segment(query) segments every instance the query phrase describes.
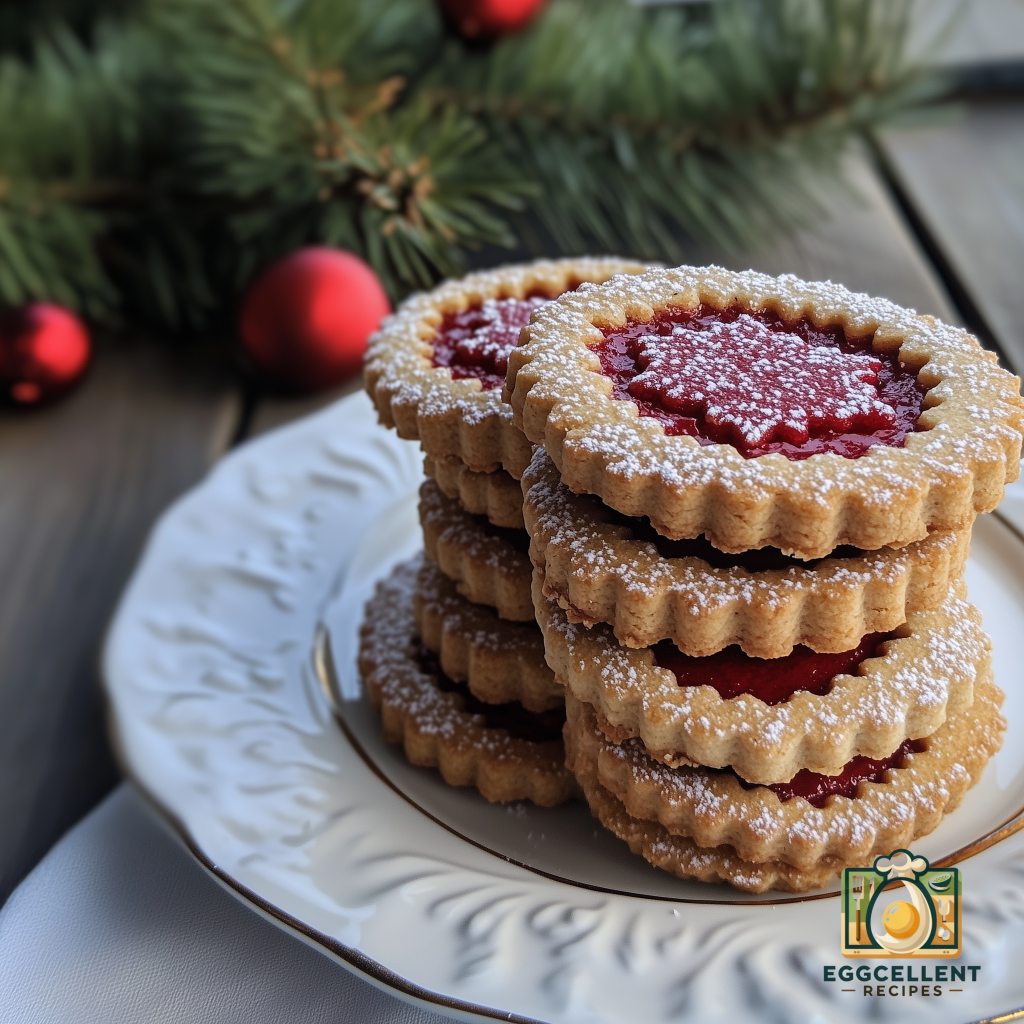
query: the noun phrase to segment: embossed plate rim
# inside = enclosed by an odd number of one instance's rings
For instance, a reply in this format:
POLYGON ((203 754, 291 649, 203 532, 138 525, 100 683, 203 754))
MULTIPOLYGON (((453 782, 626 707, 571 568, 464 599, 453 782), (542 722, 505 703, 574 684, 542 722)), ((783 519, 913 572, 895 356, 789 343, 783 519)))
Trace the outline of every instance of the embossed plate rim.
MULTIPOLYGON (((126 770, 161 812, 207 870, 238 897, 374 983, 418 1004, 437 1007, 461 1017, 479 1016, 524 1021, 582 1019, 572 991, 551 990, 541 1013, 502 1009, 502 978, 487 976, 486 1001, 474 997, 474 976, 456 977, 442 968, 425 985, 415 972, 421 966, 404 952, 375 957, 366 951, 384 933, 392 943, 395 934, 387 930, 395 904, 392 891, 370 908, 376 916, 350 922, 360 905, 349 907, 328 900, 338 880, 315 875, 315 855, 324 853, 320 841, 330 833, 289 833, 286 838, 304 840, 287 848, 308 856, 308 870, 299 862, 273 861, 282 848, 276 832, 263 821, 248 822, 255 829, 264 828, 271 839, 239 839, 224 827, 232 809, 203 794, 197 782, 217 786, 230 797, 236 764, 225 745, 252 722, 219 721, 214 713, 202 718, 203 709, 240 706, 285 716, 296 750, 307 750, 291 733, 308 729, 301 742, 321 742, 325 719, 335 722, 309 666, 309 652, 318 615, 309 589, 289 587, 292 582, 314 579, 319 609, 329 600, 332 581, 318 566, 303 567, 302 543, 321 536, 303 517, 316 521, 314 497, 327 508, 327 521, 337 508, 370 516, 373 510, 351 502, 352 497, 387 485, 388 461, 408 467, 413 457, 388 435, 375 433, 370 406, 363 396, 355 396, 319 415, 246 445, 223 461, 197 490, 171 508, 158 525, 115 617, 103 657, 114 731, 126 770), (280 621, 300 625, 302 652, 294 650, 297 640, 290 634, 278 636, 263 649, 257 621, 242 616, 242 606, 226 604, 232 621, 225 624, 216 615, 222 591, 233 599, 240 594, 253 602, 244 612, 264 611, 277 601, 280 621), (208 752, 227 758, 200 778, 166 734, 167 723, 180 734, 207 742, 208 752), (231 674, 241 664, 265 689, 244 704, 236 691, 249 677, 231 674), (258 676, 268 668, 259 659, 265 654, 282 672, 281 680, 258 676), (209 685, 201 694, 184 694, 181 688, 194 677, 209 685), (250 534, 258 539, 244 550, 228 551, 228 545, 250 534), (304 500, 310 496, 309 507, 289 503, 289 487, 304 500), (324 897, 329 913, 307 901, 307 894, 324 897), (182 709, 196 717, 174 718, 167 709, 182 709), (145 744, 155 738, 168 749, 150 750, 145 744), (242 632, 236 635, 227 628, 243 617, 242 632), (207 680, 197 673, 207 671, 224 673, 207 680), (353 941, 337 938, 352 926, 353 941), (213 612, 206 608, 207 591, 212 594, 213 612), (305 890, 287 887, 291 882, 308 884, 305 890), (330 933, 335 921, 341 921, 342 932, 330 933), (280 694, 294 703, 274 704, 280 694), (299 611, 288 610, 288 601, 298 602, 299 611), (155 734, 154 720, 166 731, 155 734), (307 665, 300 673, 297 658, 307 665)), ((679 949, 691 949, 686 967, 696 980, 691 1010, 704 1019, 714 1011, 702 998, 700 985, 706 972, 735 971, 737 956, 752 957, 747 969, 759 971, 755 953, 767 958, 790 951, 799 958, 807 949, 778 936, 780 926, 790 920, 820 930, 832 931, 802 910, 822 903, 776 907, 771 930, 766 917, 743 916, 746 907, 701 906, 699 916, 675 926, 649 897, 624 896, 577 902, 560 890, 572 888, 507 864, 497 865, 495 855, 468 851, 467 845, 450 836, 451 850, 461 850, 454 862, 433 864, 439 890, 455 881, 479 901, 489 892, 516 891, 515 913, 509 910, 513 939, 526 935, 533 944, 532 960, 517 967, 515 985, 533 998, 539 962, 565 957, 564 949, 582 949, 579 961, 564 961, 591 977, 588 1006, 600 1006, 608 1019, 616 1019, 615 990, 601 991, 602 978, 618 969, 603 947, 593 944, 587 927, 548 918, 524 932, 529 913, 538 913, 529 898, 558 902, 569 914, 591 914, 594 935, 618 935, 631 917, 651 923, 651 936, 632 937, 633 956, 651 956, 657 941, 675 942, 672 962, 647 963, 642 993, 675 983, 679 949), (714 950, 685 944, 711 936, 710 915, 715 913, 715 934, 725 937, 714 950)), ((410 942, 426 927, 440 927, 435 958, 449 955, 447 926, 421 912, 430 904, 426 897, 410 889, 402 923, 403 941, 410 942)), ((415 849, 415 841, 426 834, 434 842, 435 832, 407 822, 408 813, 374 791, 374 812, 385 825, 392 819, 411 831, 406 861, 430 860, 415 849)), ((1018 991, 991 990, 983 1021, 1020 1019, 1024 1010, 991 1014, 997 1003, 1018 1002, 1018 991)), ((267 756, 268 767, 259 761, 244 764, 246 772, 264 765, 275 779, 294 766, 267 756)), ((354 777, 332 777, 331 786, 356 790, 364 784, 363 775, 353 769, 354 777)), ((832 1003, 833 1011, 844 1019, 864 1019, 857 1006, 832 1003)), ((762 1021, 764 1014, 742 1001, 738 1017, 762 1021)), ((1013 521, 1024 522, 1024 487, 1014 495, 1019 508, 1013 521)), ((484 911, 468 902, 464 920, 476 923, 484 911)), ((240 806, 243 813, 264 807, 249 794, 240 806)), ((457 920, 454 896, 442 894, 452 908, 448 919, 457 920)), ((271 809, 289 811, 300 804, 279 802, 271 809)), ((361 871, 370 876, 374 867, 364 859, 361 871)), ((796 995, 809 998, 815 994, 809 989, 796 995)), ((978 882, 978 899, 988 895, 978 882)), ((799 967, 791 957, 786 971, 799 967)), ((742 1000, 742 995, 728 991, 729 998, 742 1000)), ((438 839, 436 846, 446 848, 448 840, 438 839)), ((505 947, 498 946, 494 955, 500 957, 505 947)))

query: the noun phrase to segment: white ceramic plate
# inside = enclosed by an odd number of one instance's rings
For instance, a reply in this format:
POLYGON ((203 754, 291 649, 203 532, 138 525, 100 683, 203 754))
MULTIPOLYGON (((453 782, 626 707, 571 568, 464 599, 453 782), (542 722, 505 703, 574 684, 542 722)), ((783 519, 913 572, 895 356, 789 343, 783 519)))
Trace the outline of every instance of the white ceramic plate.
MULTIPOLYGON (((202 863, 238 896, 376 983, 456 1016, 572 1022, 928 1020, 962 1022, 1002 1015, 1024 1004, 1024 864, 1024 832, 1016 832, 963 861, 965 962, 983 966, 976 983, 939 998, 866 998, 822 981, 824 964, 840 964, 838 899, 826 893, 805 898, 745 897, 725 887, 686 883, 654 870, 597 826, 581 805, 552 809, 490 806, 475 793, 446 787, 434 772, 411 768, 380 736, 359 691, 353 663, 360 608, 377 577, 420 546, 414 495, 421 477, 419 450, 378 427, 368 399, 358 394, 309 419, 242 447, 164 516, 126 593, 108 637, 104 665, 117 739, 126 769, 171 819, 202 863)), ((1001 827, 1024 807, 1024 538, 1024 486, 1014 485, 998 515, 978 522, 968 574, 970 590, 995 641, 997 681, 1007 693, 1008 741, 960 809, 914 848, 933 860, 948 857, 1001 827)))

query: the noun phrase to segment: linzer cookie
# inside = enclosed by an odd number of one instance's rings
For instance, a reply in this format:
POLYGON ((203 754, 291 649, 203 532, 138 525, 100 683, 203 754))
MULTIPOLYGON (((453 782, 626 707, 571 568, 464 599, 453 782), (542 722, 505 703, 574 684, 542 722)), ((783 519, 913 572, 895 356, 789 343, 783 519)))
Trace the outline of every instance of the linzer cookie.
POLYGON ((752 659, 733 647, 708 658, 689 658, 668 641, 644 650, 620 647, 607 626, 587 628, 569 623, 554 601, 542 597, 539 573, 535 580, 538 621, 544 634, 547 660, 559 681, 580 700, 593 705, 613 742, 639 736, 652 757, 670 765, 691 764, 732 768, 746 781, 763 784, 788 783, 801 769, 837 776, 854 757, 885 758, 905 740, 931 735, 946 719, 970 706, 976 681, 988 674, 991 658, 990 641, 980 628, 980 613, 967 602, 964 582, 958 581, 939 610, 911 613, 906 625, 888 634, 870 634, 851 652, 821 655, 799 647, 785 659, 752 659))
POLYGON ((445 675, 456 682, 465 682, 475 698, 488 704, 501 704, 517 701, 530 711, 544 712, 564 705, 564 691, 545 662, 543 638, 536 624, 512 622, 498 618, 492 609, 468 601, 457 593, 455 586, 434 563, 426 561, 420 570, 415 592, 415 616, 418 633, 424 645, 435 654, 445 675))
POLYGON ((539 308, 509 358, 506 391, 516 422, 531 440, 544 445, 571 491, 592 493, 625 516, 648 517, 656 532, 671 539, 705 537, 716 549, 732 553, 770 546, 803 559, 819 559, 846 545, 869 551, 923 541, 932 531, 967 530, 976 514, 996 507, 1006 482, 1018 477, 1024 407, 1016 380, 965 331, 829 283, 804 283, 795 278, 684 267, 619 278, 569 294, 539 308))
POLYGON ((484 515, 493 525, 521 530, 525 528, 523 516, 523 493, 519 481, 503 470, 486 473, 473 472, 456 457, 434 460, 427 456, 424 462, 424 470, 427 476, 435 480, 438 486, 447 497, 457 499, 464 509, 472 514, 484 515))
POLYGON ((381 713, 384 736, 390 742, 401 745, 412 764, 438 768, 445 781, 455 786, 474 786, 490 801, 501 802, 526 799, 550 807, 579 794, 573 775, 565 768, 561 731, 564 720, 563 707, 540 713, 528 711, 518 703, 495 705, 477 701, 465 686, 446 677, 432 653, 421 643, 416 629, 414 603, 421 558, 398 567, 389 578, 378 585, 375 595, 368 603, 360 635, 359 668, 372 704, 381 713))
POLYGON ((528 553, 529 537, 525 531, 496 527, 483 516, 474 516, 464 510, 458 501, 446 497, 434 481, 428 480, 421 486, 419 510, 426 553, 456 585, 459 592, 471 601, 495 607, 502 618, 524 622, 533 621, 535 617, 531 588, 531 567, 528 553))
POLYGON ((911 612, 936 608, 945 598, 952 580, 962 575, 970 543, 970 531, 936 531, 923 540, 899 549, 887 548, 872 552, 840 548, 821 561, 802 562, 770 548, 730 555, 713 548, 705 539, 672 541, 657 534, 645 520, 623 516, 590 495, 575 495, 559 481, 558 470, 540 447, 523 479, 524 509, 531 540, 531 558, 542 577, 543 595, 556 600, 571 622, 611 624, 616 640, 628 647, 649 647, 667 638, 686 654, 706 657, 734 644, 754 658, 782 658, 799 645, 824 654, 851 650, 869 633, 887 632, 903 624, 911 612))
POLYGON ((455 457, 475 472, 491 472, 503 467, 518 480, 530 459, 531 445, 513 424, 511 410, 500 400, 509 351, 517 344, 519 333, 538 305, 586 282, 603 282, 617 274, 637 274, 646 269, 643 265, 614 258, 598 259, 580 258, 503 267, 449 281, 430 292, 411 296, 369 341, 365 365, 366 387, 385 426, 396 427, 401 437, 419 440, 425 452, 435 460, 455 457))
POLYGON ((884 759, 854 758, 836 778, 803 771, 786 785, 747 785, 730 770, 715 770, 699 766, 670 768, 651 759, 638 739, 614 745, 604 737, 593 708, 568 695, 565 733, 567 763, 578 773, 592 774, 632 817, 656 822, 673 835, 687 838, 704 848, 728 846, 743 860, 754 863, 777 862, 812 873, 823 860, 832 866, 870 863, 875 856, 900 848, 933 831, 945 815, 958 807, 966 791, 978 781, 987 762, 999 748, 1007 724, 998 711, 1004 697, 987 673, 976 685, 974 703, 954 714, 926 740, 905 741, 884 759))

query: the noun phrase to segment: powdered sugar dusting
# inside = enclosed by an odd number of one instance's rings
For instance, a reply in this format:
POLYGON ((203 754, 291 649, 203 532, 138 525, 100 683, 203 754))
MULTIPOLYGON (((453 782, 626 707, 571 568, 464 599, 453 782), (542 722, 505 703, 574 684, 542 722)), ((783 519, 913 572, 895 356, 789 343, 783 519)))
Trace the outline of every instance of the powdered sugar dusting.
POLYGON ((464 510, 456 499, 451 499, 444 495, 434 481, 428 479, 420 488, 420 517, 424 528, 436 537, 436 544, 447 546, 457 551, 464 560, 489 568, 502 575, 521 580, 525 589, 529 587, 530 564, 526 549, 530 540, 525 530, 495 527, 482 516, 474 516, 464 510))
MULTIPOLYGON (((405 436, 416 437, 424 422, 452 417, 477 426, 498 415, 511 431, 511 411, 503 404, 500 387, 484 389, 478 377, 453 377, 450 367, 434 364, 434 341, 446 314, 455 314, 490 303, 525 299, 533 308, 541 303, 529 294, 535 291, 554 296, 578 281, 605 281, 614 273, 642 271, 642 265, 611 257, 536 262, 495 268, 446 282, 429 292, 414 294, 382 322, 380 329, 369 339, 364 368, 367 389, 386 423, 398 426, 405 436)), ((494 326, 481 337, 481 353, 497 357, 501 346, 494 326)), ((519 339, 517 327, 512 344, 519 339)))
POLYGON ((806 442, 814 429, 871 431, 895 423, 895 410, 879 398, 877 386, 881 361, 864 353, 844 353, 837 348, 810 344, 795 333, 770 330, 766 324, 745 313, 734 321, 713 323, 701 329, 677 324, 669 336, 654 334, 641 337, 640 365, 645 369, 628 385, 631 395, 660 399, 670 410, 684 414, 703 413, 709 422, 751 449, 771 441, 806 442))

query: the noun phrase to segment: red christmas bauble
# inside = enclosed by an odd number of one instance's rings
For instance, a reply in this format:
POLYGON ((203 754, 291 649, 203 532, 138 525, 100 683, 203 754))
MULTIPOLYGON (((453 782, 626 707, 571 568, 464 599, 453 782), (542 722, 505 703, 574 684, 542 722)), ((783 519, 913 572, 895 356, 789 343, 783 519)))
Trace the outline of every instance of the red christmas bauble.
POLYGON ((0 314, 0 378, 7 393, 19 404, 34 404, 55 397, 69 389, 83 374, 90 360, 91 346, 88 332, 81 320, 71 312, 56 304, 38 302, 0 314))
POLYGON ((277 384, 293 391, 312 392, 338 385, 359 371, 368 339, 391 309, 390 302, 376 274, 365 262, 353 254, 328 247, 308 247, 291 254, 265 270, 249 288, 242 305, 239 328, 245 349, 257 367, 277 384))
POLYGON ((526 24, 546 0, 441 0, 441 5, 445 14, 455 25, 462 36, 468 39, 491 39, 518 30, 526 24))

